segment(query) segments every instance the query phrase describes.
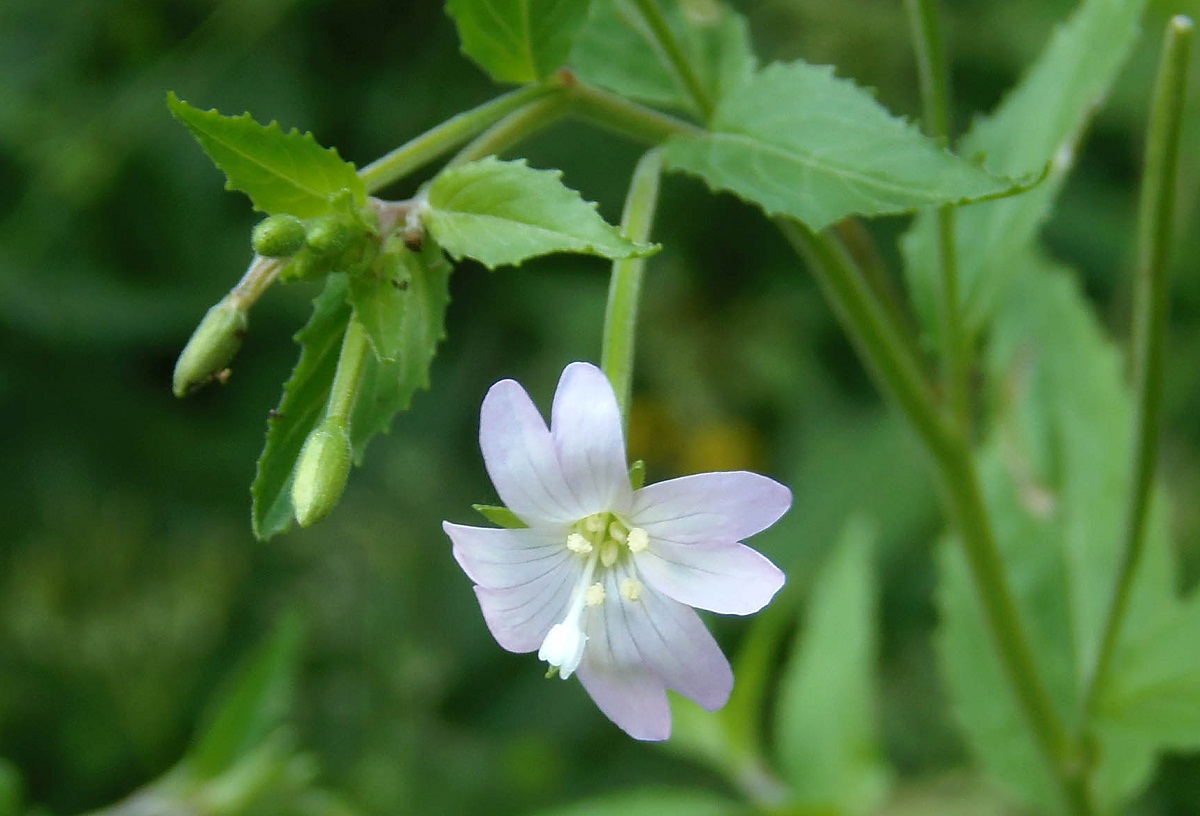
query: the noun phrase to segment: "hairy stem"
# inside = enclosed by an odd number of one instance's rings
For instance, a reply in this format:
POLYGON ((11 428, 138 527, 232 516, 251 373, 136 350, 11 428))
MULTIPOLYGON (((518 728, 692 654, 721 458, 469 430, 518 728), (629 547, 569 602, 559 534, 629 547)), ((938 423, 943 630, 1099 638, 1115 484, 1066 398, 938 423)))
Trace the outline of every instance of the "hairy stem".
MULTIPOLYGON (((601 367, 614 387, 624 424, 628 425, 628 419, 638 306, 646 260, 642 256, 614 261, 613 266, 603 333, 601 367)), ((662 170, 662 158, 659 150, 650 150, 640 159, 635 169, 625 204, 621 223, 622 233, 631 240, 644 243, 648 240, 657 208, 659 184, 662 170)))
POLYGON ((557 94, 543 97, 511 113, 473 140, 447 163, 447 168, 478 160, 490 155, 498 155, 528 137, 546 128, 562 119, 568 111, 568 100, 563 94, 557 94))
POLYGON ((869 370, 885 392, 898 405, 934 460, 943 492, 960 537, 987 625, 1007 678, 1030 729, 1074 814, 1081 816, 1092 813, 1079 770, 1076 751, 1065 724, 1049 697, 1006 575, 983 497, 971 447, 961 427, 946 423, 915 360, 907 354, 884 310, 874 299, 845 248, 828 235, 817 234, 797 222, 777 218, 776 223, 793 246, 809 260, 809 266, 869 370))
POLYGON ((347 326, 325 414, 326 418, 335 418, 348 421, 356 400, 364 366, 370 350, 365 331, 359 321, 352 317, 347 326))
MULTIPOLYGON (((937 237, 939 277, 939 334, 942 377, 952 414, 964 427, 969 427, 970 417, 969 385, 971 348, 963 325, 958 276, 955 213, 953 206, 943 206, 937 210, 937 237)), ((936 0, 904 0, 912 31, 923 106, 923 123, 927 134, 946 146, 950 141, 950 73, 946 58, 936 0)))
POLYGON ((374 192, 401 179, 458 147, 508 115, 547 96, 563 92, 558 82, 548 82, 524 87, 496 98, 475 108, 459 114, 383 156, 359 171, 369 191, 374 192))
POLYGON ((713 102, 699 75, 683 50, 682 46, 672 31, 665 16, 655 0, 633 0, 643 19, 651 29, 672 71, 693 102, 705 121, 711 118, 713 111, 713 102))
POLYGON ((1144 175, 1139 204, 1139 258, 1134 315, 1134 347, 1136 398, 1131 487, 1127 505, 1120 566, 1096 662, 1085 695, 1088 714, 1093 714, 1111 670, 1115 650, 1129 602, 1131 588, 1145 548, 1146 527, 1159 441, 1165 341, 1168 315, 1168 258, 1173 232, 1182 113, 1186 97, 1188 59, 1193 23, 1189 17, 1175 16, 1168 24, 1154 92, 1148 128, 1144 175))

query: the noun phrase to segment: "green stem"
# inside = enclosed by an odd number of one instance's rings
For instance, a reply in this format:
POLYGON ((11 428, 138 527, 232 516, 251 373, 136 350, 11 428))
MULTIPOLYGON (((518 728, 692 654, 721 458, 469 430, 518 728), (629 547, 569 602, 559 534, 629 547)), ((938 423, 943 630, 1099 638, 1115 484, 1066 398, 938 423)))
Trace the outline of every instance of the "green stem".
POLYGON ((711 118, 713 111, 713 102, 704 85, 671 29, 665 16, 655 0, 633 0, 643 19, 650 27, 670 66, 676 77, 690 97, 705 121, 711 118))
POLYGON ((1094 714, 1110 671, 1129 600, 1131 588, 1145 548, 1146 527, 1159 441, 1165 341, 1168 315, 1168 258, 1173 232, 1182 113, 1186 97, 1188 55, 1193 25, 1192 19, 1178 15, 1168 23, 1160 65, 1152 100, 1139 213, 1139 272, 1135 302, 1133 343, 1135 357, 1136 413, 1134 423, 1134 447, 1131 464, 1132 482, 1122 542, 1122 555, 1113 597, 1103 631, 1101 645, 1085 696, 1088 714, 1094 714))
POLYGON ((498 155, 524 139, 548 127, 563 118, 568 111, 568 101, 564 93, 540 98, 511 113, 477 137, 447 163, 447 168, 478 160, 490 155, 498 155))
MULTIPOLYGON (((631 385, 638 306, 646 259, 641 256, 614 261, 603 333, 601 366, 616 392, 623 422, 627 425, 631 385)), ((621 227, 625 237, 637 242, 648 241, 656 212, 663 157, 657 149, 645 153, 636 166, 622 216, 621 227)))
POLYGON ((343 420, 348 424, 357 396, 364 366, 370 351, 365 331, 359 321, 352 317, 348 323, 338 361, 335 375, 325 413, 326 418, 343 420))
POLYGON ((821 235, 794 221, 775 219, 787 239, 809 262, 809 266, 860 355, 886 395, 896 402, 932 456, 976 586, 986 622, 1008 680, 1029 727, 1074 814, 1091 814, 1074 747, 1067 729, 1046 690, 1009 584, 987 512, 969 442, 960 427, 945 422, 916 361, 907 353, 886 313, 875 299, 845 249, 828 235, 821 235))
POLYGON ((621 97, 582 83, 568 84, 572 112, 584 119, 644 144, 657 145, 674 135, 703 135, 704 130, 688 122, 627 100, 621 97))
POLYGON ((561 82, 552 81, 520 88, 477 107, 459 114, 394 150, 359 171, 369 191, 373 192, 393 183, 451 151, 513 112, 550 95, 562 92, 561 82))
MULTIPOLYGON (((969 427, 970 415, 969 391, 970 361, 970 345, 967 341, 962 318, 957 265, 955 211, 952 206, 939 207, 937 214, 937 238, 940 287, 938 303, 942 373, 952 413, 964 427, 969 427)), ((950 77, 936 0, 904 0, 911 27, 922 99, 924 128, 929 135, 945 146, 950 143, 950 77)))
POLYGON ((277 279, 284 262, 280 259, 256 256, 241 279, 229 293, 227 299, 240 310, 247 311, 277 279))

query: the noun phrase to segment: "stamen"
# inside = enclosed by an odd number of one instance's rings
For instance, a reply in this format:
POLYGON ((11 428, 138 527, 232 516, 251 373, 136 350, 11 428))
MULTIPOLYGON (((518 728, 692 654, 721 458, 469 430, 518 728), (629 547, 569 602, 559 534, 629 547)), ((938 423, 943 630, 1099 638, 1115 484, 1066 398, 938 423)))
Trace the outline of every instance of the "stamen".
POLYGON ((611 540, 606 540, 601 546, 600 559, 603 566, 607 568, 612 567, 618 559, 619 552, 617 543, 611 540))
POLYGON ((614 521, 609 525, 608 532, 609 537, 619 543, 626 543, 626 531, 624 527, 620 522, 614 521))
POLYGON ((584 527, 588 532, 593 534, 601 532, 604 528, 604 520, 599 513, 586 518, 584 522, 584 527))
POLYGON ((626 578, 621 582, 620 591, 623 597, 630 602, 636 602, 640 600, 643 589, 643 585, 639 580, 631 578, 626 578))
POLYGON ((566 543, 568 549, 575 553, 583 555, 591 553, 594 549, 593 546, 585 537, 578 533, 572 533, 568 535, 566 543))
POLYGON ((631 553, 637 554, 646 550, 649 545, 649 537, 646 531, 642 528, 634 527, 629 530, 627 537, 626 543, 631 553))
POLYGON ((606 598, 606 593, 603 585, 597 582, 588 588, 584 596, 585 605, 589 607, 594 607, 603 604, 606 598))

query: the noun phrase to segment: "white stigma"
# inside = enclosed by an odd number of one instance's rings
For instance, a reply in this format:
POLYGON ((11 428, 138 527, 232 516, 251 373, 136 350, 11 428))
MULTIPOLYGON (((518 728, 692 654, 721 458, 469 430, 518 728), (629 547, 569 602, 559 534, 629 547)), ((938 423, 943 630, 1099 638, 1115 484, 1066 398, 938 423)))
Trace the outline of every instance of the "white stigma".
POLYGON ((575 621, 567 620, 552 627, 547 634, 538 652, 538 658, 560 669, 560 678, 565 680, 575 671, 582 659, 587 638, 575 621))
POLYGON ((641 528, 635 527, 629 530, 626 540, 626 543, 631 553, 637 554, 646 550, 649 545, 649 537, 645 530, 641 528))
POLYGON ((585 537, 578 533, 571 533, 567 538, 566 545, 568 549, 577 554, 588 554, 592 552, 594 547, 585 537))
POLYGON ((640 600, 643 589, 643 585, 639 580, 631 578, 626 578, 621 582, 620 589, 621 595, 627 600, 631 602, 636 602, 640 600))

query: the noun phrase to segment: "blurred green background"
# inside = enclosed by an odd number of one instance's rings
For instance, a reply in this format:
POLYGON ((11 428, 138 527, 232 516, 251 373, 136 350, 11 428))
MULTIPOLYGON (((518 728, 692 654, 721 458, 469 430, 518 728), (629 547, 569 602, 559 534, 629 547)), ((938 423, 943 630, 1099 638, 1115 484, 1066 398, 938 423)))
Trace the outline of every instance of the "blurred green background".
MULTIPOLYGON (((231 672, 294 609, 305 624, 291 734, 351 813, 522 814, 627 787, 677 785, 728 791, 719 777, 671 748, 634 744, 599 714, 578 685, 546 682, 536 659, 504 653, 491 639, 439 525, 442 519, 473 523, 469 503, 494 501, 476 446, 477 407, 490 382, 512 375, 545 407, 567 361, 597 358, 608 270, 598 261, 557 257, 491 274, 468 263, 453 276, 448 331, 428 392, 372 447, 334 516, 314 529, 260 544, 250 536, 248 490, 267 420, 297 354, 289 336, 304 322, 314 289, 301 284, 274 289, 257 307, 231 382, 178 402, 169 392, 173 360, 204 311, 234 283, 250 258, 247 235, 256 218, 244 196, 222 192, 223 179, 165 108, 167 89, 198 105, 302 127, 360 165, 497 91, 459 52, 452 24, 433 0, 3 0, 0 12, 0 690, 0 793, 19 777, 25 802, 56 814, 80 813, 114 802, 169 769, 185 751, 231 672)), ((851 514, 865 514, 881 531, 884 627, 881 662, 886 747, 905 784, 920 788, 966 764, 933 669, 930 543, 941 527, 935 497, 915 443, 881 403, 808 277, 769 225, 752 210, 689 179, 668 179, 656 237, 667 248, 650 263, 639 346, 631 456, 647 460, 651 481, 701 469, 753 468, 791 484, 797 501, 786 521, 754 542, 789 572, 789 595, 803 598, 816 568, 851 514)), ((1170 11, 1200 12, 1200 1, 1156 2, 1141 46, 1094 130, 1046 238, 1056 255, 1078 266, 1109 328, 1125 336, 1142 124, 1161 24, 1170 11)), ((900 0, 765 0, 744 4, 762 58, 833 62, 903 115, 920 109, 900 0)), ((1200 565, 1200 425, 1200 229, 1196 210, 1200 163, 1194 148, 1184 156, 1163 468, 1175 500, 1175 535, 1189 586, 1200 565)), ((946 3, 960 129, 999 98, 1074 4, 1065 0, 960 0, 946 3)), ((611 136, 566 123, 523 148, 533 166, 562 166, 566 180, 616 221, 637 150, 611 136)), ((1200 761, 1174 756, 1143 801, 1148 813, 1200 813, 1200 761)), ((749 624, 736 619, 713 621, 720 640, 734 652, 749 624)), ((902 218, 872 225, 891 261, 902 218)), ((1199 144, 1200 104, 1191 105, 1186 144, 1199 144)))

